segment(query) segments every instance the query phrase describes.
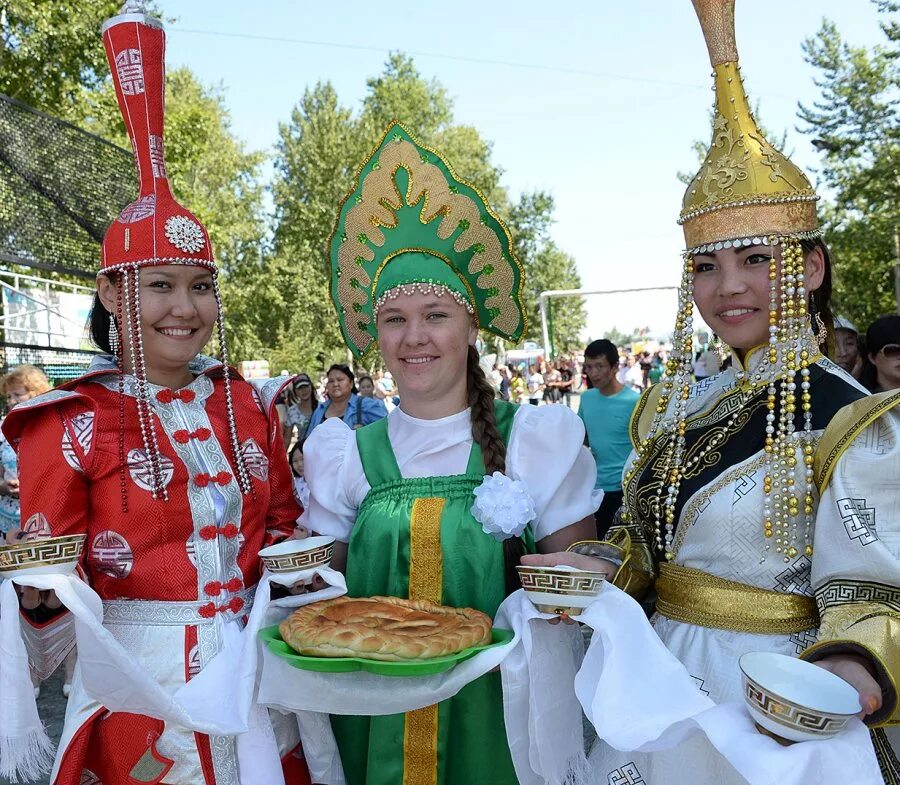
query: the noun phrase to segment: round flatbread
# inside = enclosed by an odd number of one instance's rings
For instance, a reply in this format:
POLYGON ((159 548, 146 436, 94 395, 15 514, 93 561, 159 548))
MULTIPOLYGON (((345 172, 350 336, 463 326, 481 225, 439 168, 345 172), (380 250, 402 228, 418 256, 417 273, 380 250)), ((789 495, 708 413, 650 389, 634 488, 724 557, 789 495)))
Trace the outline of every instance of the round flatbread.
POLYGON ((350 598, 346 596, 302 606, 278 626, 283 640, 300 654, 325 657, 358 657, 386 661, 409 661, 427 659, 454 654, 467 648, 490 643, 492 622, 486 614, 470 608, 454 608, 425 601, 382 596, 366 598, 350 598))

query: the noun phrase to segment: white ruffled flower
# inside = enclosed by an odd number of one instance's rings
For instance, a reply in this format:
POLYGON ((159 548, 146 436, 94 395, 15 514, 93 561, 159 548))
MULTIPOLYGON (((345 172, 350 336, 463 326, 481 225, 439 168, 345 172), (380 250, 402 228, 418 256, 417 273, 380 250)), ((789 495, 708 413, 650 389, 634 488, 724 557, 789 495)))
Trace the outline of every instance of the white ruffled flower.
POLYGON ((524 483, 495 471, 492 476, 485 475, 483 483, 474 490, 475 500, 470 512, 481 525, 484 531, 499 541, 521 536, 527 526, 536 516, 535 504, 524 483))

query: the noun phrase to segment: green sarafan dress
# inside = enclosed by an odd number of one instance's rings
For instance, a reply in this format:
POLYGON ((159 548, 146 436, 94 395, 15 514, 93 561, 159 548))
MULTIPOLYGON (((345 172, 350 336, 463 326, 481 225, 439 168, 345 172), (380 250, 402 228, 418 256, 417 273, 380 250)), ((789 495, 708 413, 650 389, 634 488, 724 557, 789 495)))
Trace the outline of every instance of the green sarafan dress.
MULTIPOLYGON (((473 607, 493 617, 505 596, 503 544, 484 532, 471 513, 474 489, 482 483, 485 471, 481 449, 473 443, 465 475, 405 479, 401 475, 388 435, 386 418, 355 432, 363 469, 371 489, 362 502, 349 542, 347 580, 349 596, 385 595, 428 600, 455 607, 473 607)), ((517 781, 506 742, 500 673, 489 673, 466 686, 454 697, 431 707, 403 714, 376 717, 334 716, 332 721, 349 785, 515 785, 517 781)), ((507 444, 517 406, 496 402, 497 426, 507 444)), ((523 535, 527 551, 534 552, 534 540, 530 525, 523 535)), ((397 689, 403 690, 402 678, 397 678, 397 689)))

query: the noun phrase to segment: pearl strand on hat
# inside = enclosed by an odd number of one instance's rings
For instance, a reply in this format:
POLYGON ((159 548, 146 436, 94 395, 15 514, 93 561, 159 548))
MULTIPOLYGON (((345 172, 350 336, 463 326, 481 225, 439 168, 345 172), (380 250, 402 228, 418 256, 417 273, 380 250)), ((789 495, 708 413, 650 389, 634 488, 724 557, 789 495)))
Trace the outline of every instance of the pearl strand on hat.
POLYGON ((471 303, 462 295, 443 284, 435 282, 429 279, 428 281, 418 281, 405 284, 400 284, 386 291, 375 301, 374 310, 376 318, 381 307, 389 300, 395 300, 402 294, 409 296, 416 294, 432 294, 442 298, 446 293, 461 306, 465 308, 469 314, 474 314, 474 309, 471 303))
POLYGON ((150 463, 153 489, 152 494, 154 499, 162 497, 167 502, 168 494, 164 480, 157 435, 151 402, 151 395, 149 382, 147 375, 142 330, 140 326, 140 269, 134 271, 133 285, 135 338, 131 343, 136 344, 137 364, 133 369, 138 387, 139 416, 146 421, 146 431, 149 436, 149 444, 148 457, 150 463))
MULTIPOLYGON (((636 449, 636 455, 624 477, 626 488, 658 435, 666 433, 668 441, 664 454, 663 491, 650 505, 654 520, 656 549, 668 560, 674 559, 673 548, 676 504, 685 470, 701 463, 708 453, 720 445, 734 425, 741 410, 755 394, 760 385, 766 385, 766 470, 763 513, 766 553, 770 548, 769 542, 774 536, 777 552, 787 562, 798 555, 799 536, 797 519, 801 512, 799 500, 794 494, 797 444, 802 448, 805 476, 802 514, 804 518, 803 553, 812 556, 811 532, 814 514, 813 477, 812 410, 809 377, 808 315, 803 273, 804 257, 798 238, 770 238, 759 244, 782 245, 782 270, 779 276, 777 260, 773 254, 770 264, 769 343, 765 358, 753 374, 741 370, 736 374, 739 382, 750 382, 719 438, 711 440, 698 454, 685 461, 686 403, 689 397, 692 356, 693 262, 691 254, 685 254, 673 351, 667 363, 662 390, 648 435, 636 449), (801 382, 801 405, 804 421, 802 434, 795 434, 794 415, 797 403, 796 380, 799 371, 801 382), (673 393, 676 397, 671 418, 667 416, 673 393), (776 419, 776 400, 781 404, 776 419)), ((626 507, 620 516, 626 524, 631 517, 626 507)))
POLYGON ((213 277, 213 291, 217 307, 217 334, 224 375, 224 385, 227 415, 232 454, 238 478, 239 485, 242 493, 252 492, 255 496, 239 441, 230 380, 230 370, 228 364, 228 354, 224 326, 224 316, 217 276, 214 272, 213 277))

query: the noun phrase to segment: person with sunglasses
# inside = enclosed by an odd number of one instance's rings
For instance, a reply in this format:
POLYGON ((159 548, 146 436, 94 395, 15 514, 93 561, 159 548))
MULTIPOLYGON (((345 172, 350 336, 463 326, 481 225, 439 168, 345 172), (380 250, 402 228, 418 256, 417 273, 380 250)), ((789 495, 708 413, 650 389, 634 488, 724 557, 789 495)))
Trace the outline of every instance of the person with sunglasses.
POLYGON ((868 389, 874 393, 900 389, 900 315, 892 315, 881 316, 873 322, 866 334, 867 358, 861 381, 868 389))

